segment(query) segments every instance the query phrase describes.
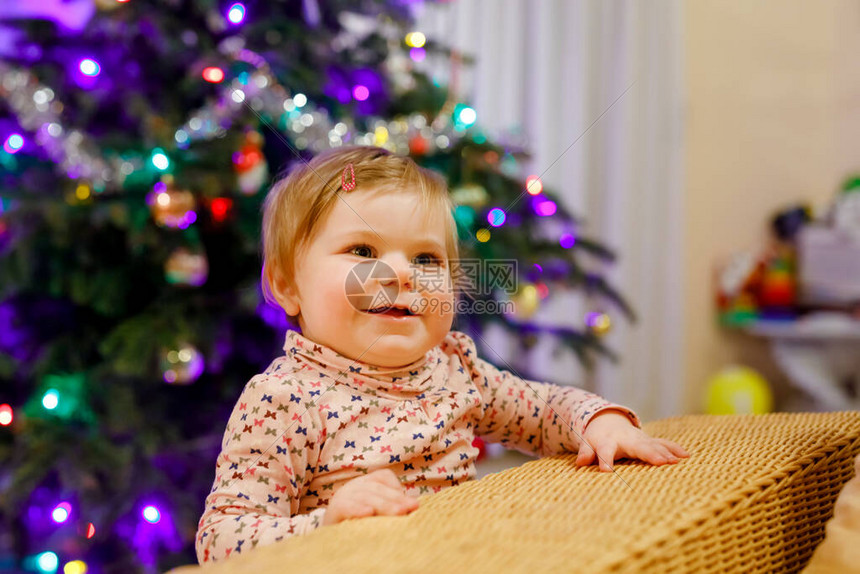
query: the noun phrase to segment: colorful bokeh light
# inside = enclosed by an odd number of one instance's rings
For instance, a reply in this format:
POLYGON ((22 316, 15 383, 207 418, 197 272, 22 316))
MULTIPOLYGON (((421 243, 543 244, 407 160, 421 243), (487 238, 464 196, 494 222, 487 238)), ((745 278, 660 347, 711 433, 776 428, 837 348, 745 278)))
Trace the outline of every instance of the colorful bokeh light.
POLYGON ((454 111, 455 121, 458 126, 465 128, 467 128, 475 124, 477 119, 477 112, 472 108, 463 104, 457 104, 454 111))
POLYGON ((160 171, 164 171, 168 169, 170 165, 169 159, 165 153, 159 149, 155 149, 151 157, 151 161, 154 167, 160 171))
POLYGON ((570 233, 565 233, 560 236, 559 241, 560 244, 563 248, 568 249, 574 246, 576 242, 575 236, 570 233))
POLYGON ((353 97, 358 101, 366 101, 369 97, 369 90, 366 86, 358 84, 353 89, 353 97))
POLYGON ((71 505, 67 502, 62 502, 55 507, 52 511, 51 516, 53 521, 57 523, 63 523, 67 521, 70 515, 71 511, 71 505))
POLYGON ((91 77, 97 76, 100 72, 100 66, 96 60, 89 58, 87 58, 80 61, 78 66, 81 73, 86 76, 91 77))
POLYGON ((535 212, 540 216, 550 216, 555 214, 557 210, 557 206, 554 201, 546 200, 537 203, 534 207, 535 212))
POLYGON ((526 191, 531 195, 537 195, 541 193, 543 189, 543 185, 541 179, 535 175, 530 175, 526 180, 526 191))
POLYGON ((420 32, 409 32, 405 37, 405 41, 408 46, 412 48, 421 48, 425 45, 426 39, 425 35, 420 32))
POLYGON ((143 509, 142 514, 143 518, 148 522, 152 524, 155 524, 159 522, 161 518, 161 514, 157 507, 152 505, 148 505, 143 509))
POLYGON ((8 404, 2 404, 0 407, 0 426, 9 426, 12 422, 14 418, 14 413, 12 407, 8 404))
POLYGON ((506 219, 506 215, 504 211, 500 208, 494 208, 489 211, 487 218, 490 225, 494 227, 498 227, 504 224, 506 219))
POLYGON ((236 3, 231 5, 227 13, 227 18, 232 24, 237 25, 243 22, 245 18, 246 14, 245 6, 241 3, 236 3))
POLYGON ((205 81, 212 83, 218 83, 222 82, 225 76, 224 72, 221 68, 212 66, 210 67, 206 67, 202 72, 202 76, 205 81))
POLYGON ((24 140, 23 136, 17 133, 13 133, 8 136, 4 143, 3 148, 7 153, 11 154, 15 154, 22 148, 24 144, 24 140))
POLYGON ((50 389, 43 395, 42 402, 44 408, 48 410, 52 410, 58 407, 59 401, 59 395, 58 391, 54 389, 50 389))
POLYGON ((36 560, 36 564, 42 573, 51 573, 56 572, 59 564, 58 556, 54 552, 46 551, 48 552, 43 552, 37 555, 36 560))

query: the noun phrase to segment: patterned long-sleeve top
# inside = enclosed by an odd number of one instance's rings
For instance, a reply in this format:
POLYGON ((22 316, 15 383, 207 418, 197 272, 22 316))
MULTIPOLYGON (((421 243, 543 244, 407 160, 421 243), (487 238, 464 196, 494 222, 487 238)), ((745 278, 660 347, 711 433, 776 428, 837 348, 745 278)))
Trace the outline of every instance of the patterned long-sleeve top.
POLYGON ((289 329, 286 336, 285 353, 247 383, 229 419, 217 461, 215 479, 198 526, 196 549, 199 562, 215 561, 321 527, 325 509, 335 492, 351 479, 382 468, 392 469, 410 496, 431 494, 474 478, 478 448, 472 444, 475 436, 524 452, 543 456, 577 451, 587 423, 598 412, 610 408, 626 412, 635 426, 642 426, 634 411, 577 388, 524 380, 479 358, 472 338, 462 332, 450 331, 444 340, 413 364, 396 368, 382 368, 348 358, 289 329))

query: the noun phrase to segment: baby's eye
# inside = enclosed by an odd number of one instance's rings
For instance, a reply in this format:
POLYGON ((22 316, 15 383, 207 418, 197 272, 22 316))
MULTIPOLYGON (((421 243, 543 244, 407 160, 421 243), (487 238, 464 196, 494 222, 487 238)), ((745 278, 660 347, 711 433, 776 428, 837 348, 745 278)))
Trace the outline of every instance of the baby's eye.
POLYGON ((350 252, 360 257, 364 257, 368 258, 373 257, 373 251, 371 247, 367 245, 357 245, 350 248, 350 252))
POLYGON ((437 265, 441 264, 441 259, 434 254, 430 253, 425 253, 419 255, 414 258, 414 263, 418 265, 437 265))

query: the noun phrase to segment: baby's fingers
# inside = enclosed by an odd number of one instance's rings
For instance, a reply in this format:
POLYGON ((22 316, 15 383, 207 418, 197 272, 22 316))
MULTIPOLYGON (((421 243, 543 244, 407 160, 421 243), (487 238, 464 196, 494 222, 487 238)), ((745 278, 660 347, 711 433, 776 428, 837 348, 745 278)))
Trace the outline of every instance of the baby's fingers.
POLYGON ((637 444, 632 453, 635 457, 644 462, 655 465, 672 464, 677 463, 679 459, 666 445, 656 440, 648 440, 637 444))
POLYGON ((375 515, 396 515, 408 513, 415 509, 417 505, 415 500, 408 497, 402 497, 389 492, 374 492, 372 493, 366 493, 361 501, 361 505, 366 505, 372 507, 375 515))
POLYGON ((575 463, 576 466, 587 466, 593 463, 595 458, 595 452, 588 443, 583 440, 580 446, 577 457, 575 463))
POLYGON ((688 452, 682 447, 676 443, 666 439, 656 439, 664 446, 674 455, 681 458, 685 458, 690 456, 688 452))
POLYGON ((613 442, 597 447, 597 456, 599 460, 599 467, 600 471, 608 472, 612 470, 617 449, 617 445, 613 442))

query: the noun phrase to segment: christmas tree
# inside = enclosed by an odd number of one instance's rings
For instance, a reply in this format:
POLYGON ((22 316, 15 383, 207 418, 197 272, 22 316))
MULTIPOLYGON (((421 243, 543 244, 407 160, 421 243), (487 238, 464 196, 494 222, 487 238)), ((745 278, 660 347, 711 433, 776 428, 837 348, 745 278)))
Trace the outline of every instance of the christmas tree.
MULTIPOLYGON (((523 150, 487 140, 474 111, 456 93, 416 70, 414 64, 431 55, 461 60, 410 27, 409 3, 392 0, 319 0, 225 3, 212 0, 58 0, 13 4, 0 15, 0 358, 0 570, 102 572, 157 571, 194 561, 193 540, 225 422, 244 384, 281 352, 285 329, 292 326, 282 311, 265 305, 260 293, 259 214, 266 189, 276 174, 324 149, 344 145, 380 145, 443 173, 449 182, 474 301, 513 303, 513 311, 460 314, 454 328, 475 334, 495 320, 522 338, 543 328, 528 320, 555 284, 575 285, 610 302, 630 319, 633 311, 599 273, 589 272, 582 255, 611 262, 613 253, 578 232, 577 220, 543 188, 539 177, 519 173, 523 150), (517 261, 513 275, 490 263, 517 261)), ((588 366, 596 354, 612 355, 599 338, 608 327, 608 314, 592 313, 579 329, 554 330, 588 366)))

